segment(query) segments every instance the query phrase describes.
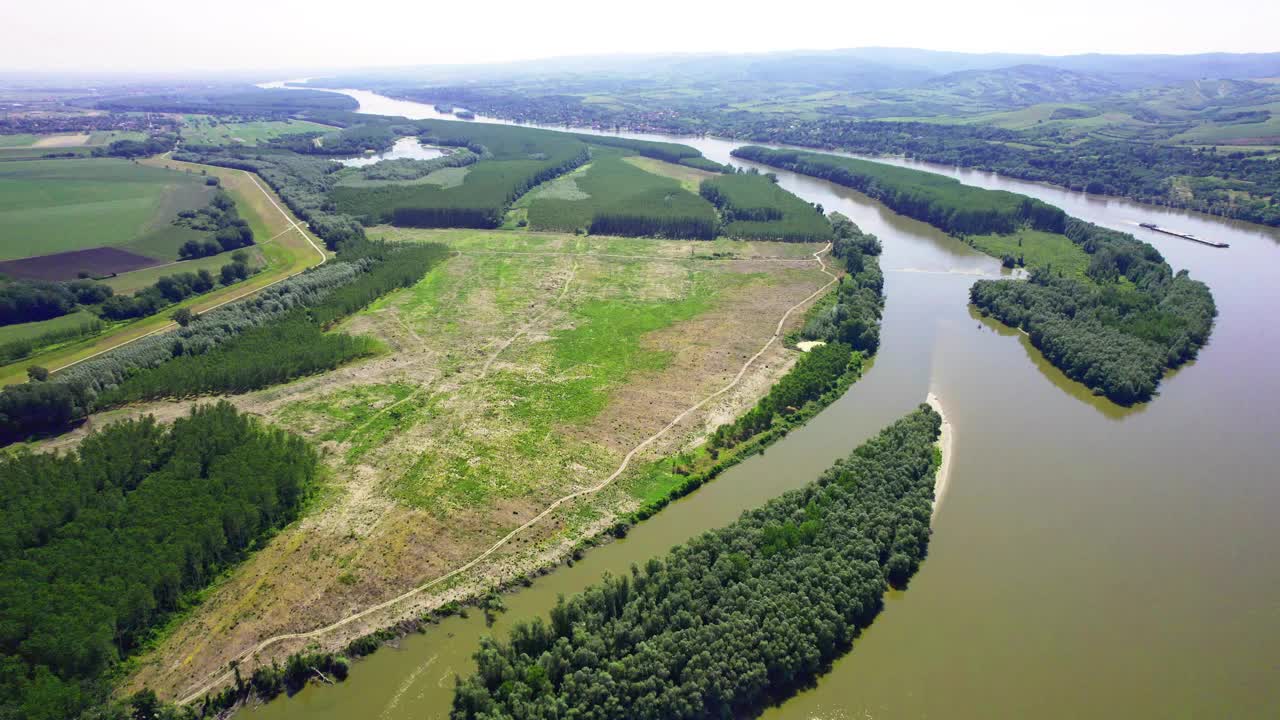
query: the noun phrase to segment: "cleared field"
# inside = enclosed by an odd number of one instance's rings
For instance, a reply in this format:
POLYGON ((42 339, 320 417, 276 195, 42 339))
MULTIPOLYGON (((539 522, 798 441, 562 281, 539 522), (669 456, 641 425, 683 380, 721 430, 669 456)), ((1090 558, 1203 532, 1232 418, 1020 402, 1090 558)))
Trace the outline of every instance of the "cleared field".
POLYGON ((167 235, 171 220, 179 210, 201 208, 214 194, 198 174, 180 173, 119 159, 100 158, 81 160, 39 160, 0 164, 0 261, 99 247, 124 246, 139 242, 162 260, 171 256, 159 253, 163 238, 146 239, 149 234, 167 235))
MULTIPOLYGON (((284 632, 308 630, 400 593, 462 564, 568 492, 596 485, 613 471, 626 453, 693 403, 726 384, 773 333, 781 314, 830 280, 796 245, 736 243, 741 259, 711 259, 704 243, 484 231, 418 231, 374 227, 371 234, 399 241, 443 241, 459 253, 412 288, 394 293, 348 321, 341 329, 373 336, 395 352, 317 377, 231 400, 321 444, 332 482, 323 506, 275 538, 213 592, 155 651, 141 658, 133 685, 146 684, 169 696, 181 696, 260 639, 284 632)), ((753 365, 744 382, 649 447, 613 486, 565 505, 456 581, 319 639, 324 646, 340 646, 353 637, 542 565, 657 492, 646 462, 698 442, 712 429, 756 401, 798 354, 776 344, 753 365)), ((170 415, 184 406, 172 403, 128 410, 170 415)), ((298 650, 288 642, 272 648, 263 660, 298 650)))
POLYGON ((193 144, 228 145, 234 144, 255 145, 285 135, 312 132, 330 132, 336 129, 331 126, 300 120, 274 121, 258 121, 226 123, 210 116, 190 115, 185 117, 181 135, 185 142, 193 144))
POLYGON ((0 262, 0 274, 13 278, 58 281, 75 279, 83 273, 93 277, 104 277, 117 273, 125 273, 156 264, 156 259, 118 248, 100 247, 90 249, 69 251, 52 255, 31 257, 0 262))
POLYGON ((55 370, 151 333, 174 327, 170 318, 171 312, 182 307, 201 312, 251 294, 264 287, 321 262, 320 241, 314 243, 291 223, 301 224, 285 207, 282 201, 264 183, 259 185, 252 174, 233 169, 179 162, 157 158, 140 162, 146 167, 164 170, 190 170, 197 175, 203 170, 221 179, 222 185, 232 196, 242 217, 247 221, 262 244, 259 249, 266 261, 266 269, 243 282, 190 299, 171 307, 161 314, 129 323, 99 337, 35 356, 21 362, 0 367, 0 385, 26 381, 25 367, 34 364, 55 370))
POLYGON ((1047 267, 1066 276, 1083 277, 1089 263, 1089 257, 1081 248, 1064 235, 1025 228, 1008 235, 993 234, 967 237, 973 246, 987 254, 999 258, 1007 255, 1020 260, 1028 267, 1047 267))

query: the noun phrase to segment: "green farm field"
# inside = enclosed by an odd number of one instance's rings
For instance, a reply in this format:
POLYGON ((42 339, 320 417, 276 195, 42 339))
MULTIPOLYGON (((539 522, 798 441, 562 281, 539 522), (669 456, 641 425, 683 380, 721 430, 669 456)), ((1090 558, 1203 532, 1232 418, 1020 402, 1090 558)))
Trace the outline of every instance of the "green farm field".
POLYGON ((181 134, 184 141, 191 144, 231 145, 240 144, 252 146, 285 135, 312 132, 331 132, 336 129, 331 126, 302 120, 274 121, 223 122, 211 116, 197 115, 189 115, 184 118, 184 125, 181 134))
POLYGON ((4 326, 0 326, 0 344, 21 340, 29 340, 48 333, 77 327, 84 323, 97 319, 97 315, 85 310, 81 310, 63 316, 35 322, 17 324, 4 326))
MULTIPOLYGON (((261 271, 242 282, 189 299, 167 309, 162 313, 119 325, 99 336, 37 355, 20 362, 0 367, 0 385, 26 381, 26 366, 38 365, 55 370, 152 333, 177 326, 170 319, 171 313, 182 307, 199 313, 252 294, 269 285, 320 263, 323 257, 317 247, 323 244, 296 230, 290 221, 299 222, 287 210, 279 197, 264 184, 257 184, 253 176, 244 171, 158 159, 141 161, 144 168, 180 175, 189 169, 194 177, 200 177, 201 170, 217 177, 236 202, 237 208, 261 242, 255 249, 261 253, 265 263, 261 271)), ((185 264, 171 266, 174 272, 194 267, 185 264)))
POLYGON ((169 223, 179 210, 203 207, 214 192, 199 175, 172 171, 119 159, 99 158, 66 160, 39 160, 0 164, 0 261, 105 246, 121 247, 158 259, 175 259, 177 248, 186 237, 169 223))

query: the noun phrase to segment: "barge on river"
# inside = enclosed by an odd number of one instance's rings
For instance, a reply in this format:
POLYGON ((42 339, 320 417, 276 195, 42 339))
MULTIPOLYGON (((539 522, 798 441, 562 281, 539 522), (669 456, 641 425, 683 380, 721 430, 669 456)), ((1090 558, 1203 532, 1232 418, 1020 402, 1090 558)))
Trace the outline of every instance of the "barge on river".
POLYGON ((1140 227, 1192 241, 1213 247, 1222 248, 1228 248, 1230 244, 1223 242, 1216 242, 1202 239, 1194 235, 1161 227, 1153 223, 1145 223, 1140 223, 1140 227))

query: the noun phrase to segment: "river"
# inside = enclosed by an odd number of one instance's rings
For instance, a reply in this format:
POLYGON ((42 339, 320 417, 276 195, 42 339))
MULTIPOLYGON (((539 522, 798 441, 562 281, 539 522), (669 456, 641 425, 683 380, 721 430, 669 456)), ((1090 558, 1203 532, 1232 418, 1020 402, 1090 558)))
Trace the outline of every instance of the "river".
MULTIPOLYGON (((1280 481, 1274 462, 1280 436, 1280 377, 1271 366, 1280 353, 1280 326, 1268 319, 1280 304, 1280 231, 947 167, 893 161, 1041 198, 1080 218, 1137 234, 1160 249, 1171 263, 1210 283, 1221 313, 1210 342, 1196 361, 1166 378, 1155 401, 1128 411, 1098 399, 1043 361, 1023 336, 980 319, 967 306, 967 290, 976 277, 1000 275, 998 263, 922 223, 902 217, 852 190, 779 170, 780 183, 800 196, 846 214, 883 241, 887 299, 881 351, 867 373, 845 395, 797 432, 634 528, 627 536, 505 598, 509 610, 487 629, 480 613, 450 619, 354 665, 350 680, 338 686, 308 687, 295 697, 245 711, 250 718, 446 718, 455 674, 469 672, 479 636, 504 634, 512 622, 546 614, 557 598, 637 563, 816 477, 822 469, 935 392, 945 407, 956 437, 949 491, 935 518, 931 553, 906 591, 891 593, 881 616, 817 685, 764 714, 768 719, 863 718, 1280 717, 1280 565, 1269 553, 1280 546, 1280 481), (1140 229, 1147 220, 1231 244, 1225 251, 1140 229)), ((348 90, 365 112, 421 118, 444 117, 431 106, 348 90)), ((692 144, 713 160, 728 162, 735 141, 628 134, 635 137, 692 144)))

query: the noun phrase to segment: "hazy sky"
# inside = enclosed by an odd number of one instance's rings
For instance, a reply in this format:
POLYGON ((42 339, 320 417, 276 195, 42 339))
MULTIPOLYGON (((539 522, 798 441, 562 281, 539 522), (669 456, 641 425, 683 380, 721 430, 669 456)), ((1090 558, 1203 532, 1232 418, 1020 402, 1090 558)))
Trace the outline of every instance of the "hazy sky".
POLYGON ((0 70, 156 71, 196 69, 299 69, 419 64, 493 62, 566 55, 653 52, 757 51, 882 46, 987 52, 994 51, 1064 54, 1084 52, 1134 53, 1251 52, 1280 51, 1280 0, 1073 0, 1069 2, 1024 0, 810 0, 711 2, 696 0, 651 0, 624 2, 605 0, 464 0, 343 0, 4 0, 4 42, 0 44, 0 70))

